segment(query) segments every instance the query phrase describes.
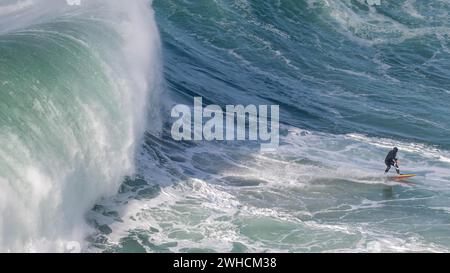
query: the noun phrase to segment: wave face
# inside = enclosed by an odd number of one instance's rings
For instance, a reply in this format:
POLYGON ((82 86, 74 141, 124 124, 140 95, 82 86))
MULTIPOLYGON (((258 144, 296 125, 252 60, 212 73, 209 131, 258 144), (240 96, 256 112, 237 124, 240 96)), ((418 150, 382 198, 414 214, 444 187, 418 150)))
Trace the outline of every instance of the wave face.
POLYGON ((125 182, 118 197, 99 203, 89 216, 101 226, 96 239, 89 249, 93 251, 156 252, 178 251, 291 252, 368 252, 449 251, 450 235, 448 231, 450 159, 449 129, 450 55, 449 1, 381 0, 381 6, 371 6, 362 0, 276 0, 272 1, 224 0, 211 1, 155 0, 153 4, 161 33, 164 53, 164 73, 172 103, 192 104, 192 96, 203 96, 205 104, 280 104, 282 131, 280 150, 273 154, 260 152, 257 145, 250 143, 178 143, 171 140, 169 133, 162 137, 148 135, 138 165, 139 178, 125 182), (383 177, 385 155, 394 146, 399 146, 402 172, 419 174, 410 184, 391 183, 383 177))
POLYGON ((116 193, 124 176, 133 172, 136 146, 139 142, 147 125, 147 112, 156 113, 160 70, 158 57, 160 48, 158 33, 148 1, 82 1, 80 6, 70 6, 65 1, 49 0, 26 0, 22 1, 0 0, 0 231, 0 251, 64 251, 68 241, 83 242, 87 227, 83 216, 100 197, 116 193))

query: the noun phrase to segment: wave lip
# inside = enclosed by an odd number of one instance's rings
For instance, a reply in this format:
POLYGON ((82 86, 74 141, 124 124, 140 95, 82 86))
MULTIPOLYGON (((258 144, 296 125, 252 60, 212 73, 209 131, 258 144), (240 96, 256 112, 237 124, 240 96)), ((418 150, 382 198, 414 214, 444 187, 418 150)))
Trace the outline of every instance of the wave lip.
POLYGON ((134 168, 135 151, 147 126, 146 119, 148 115, 156 116, 158 103, 160 76, 160 41, 152 11, 147 1, 141 0, 129 2, 99 0, 84 2, 79 6, 69 6, 64 1, 46 0, 8 3, 0 2, 0 12, 12 14, 1 18, 0 42, 0 154, 0 252, 28 252, 66 251, 74 240, 82 244, 88 228, 83 216, 100 197, 116 193, 124 176, 131 174, 134 168))

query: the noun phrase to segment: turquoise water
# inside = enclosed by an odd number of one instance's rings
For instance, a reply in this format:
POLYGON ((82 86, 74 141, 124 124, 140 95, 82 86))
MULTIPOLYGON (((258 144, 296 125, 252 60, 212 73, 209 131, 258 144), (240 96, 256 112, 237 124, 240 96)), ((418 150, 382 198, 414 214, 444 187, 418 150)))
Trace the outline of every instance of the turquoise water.
POLYGON ((12 9, 14 1, 0 1, 0 119, 2 146, 0 150, 0 178, 3 196, 0 202, 0 251, 63 249, 67 241, 79 241, 86 252, 447 252, 450 248, 450 143, 448 137, 450 126, 450 26, 448 1, 381 0, 381 6, 370 6, 363 0, 327 1, 323 0, 219 1, 155 0, 151 3, 135 0, 128 10, 117 1, 93 1, 93 5, 50 9, 27 7, 22 11, 12 9), (276 153, 261 152, 257 142, 175 142, 170 137, 170 109, 175 103, 192 104, 194 96, 201 96, 206 104, 280 104, 281 144, 276 153), (391 182, 383 176, 385 154, 395 146, 399 147, 402 172, 416 173, 417 177, 402 183, 391 182), (61 220, 50 228, 48 218, 61 220), (3 15, 21 13, 21 18, 3 15))
POLYGON ((0 251, 65 251, 69 242, 75 241, 84 242, 86 232, 90 229, 85 220, 85 214, 101 196, 114 195, 126 175, 134 173, 135 152, 147 125, 147 111, 155 108, 151 102, 158 93, 159 63, 159 38, 154 21, 145 1, 137 1, 123 8, 119 1, 97 1, 78 7, 70 7, 63 1, 0 1, 0 241, 0 251))

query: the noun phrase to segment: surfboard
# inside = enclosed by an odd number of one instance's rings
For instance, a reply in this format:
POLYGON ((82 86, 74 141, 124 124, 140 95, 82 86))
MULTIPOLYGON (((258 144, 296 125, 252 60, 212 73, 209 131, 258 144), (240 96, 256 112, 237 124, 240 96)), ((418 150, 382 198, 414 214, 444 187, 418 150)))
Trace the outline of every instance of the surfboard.
POLYGON ((403 174, 399 175, 390 177, 391 179, 396 180, 400 180, 414 177, 417 175, 415 174, 403 174))

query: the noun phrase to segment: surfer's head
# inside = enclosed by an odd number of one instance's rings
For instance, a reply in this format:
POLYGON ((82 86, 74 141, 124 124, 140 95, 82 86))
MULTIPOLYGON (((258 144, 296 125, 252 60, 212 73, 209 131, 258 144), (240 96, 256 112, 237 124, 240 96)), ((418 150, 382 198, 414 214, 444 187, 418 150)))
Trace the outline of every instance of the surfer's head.
POLYGON ((393 150, 394 152, 398 152, 398 148, 396 147, 394 147, 393 150))

